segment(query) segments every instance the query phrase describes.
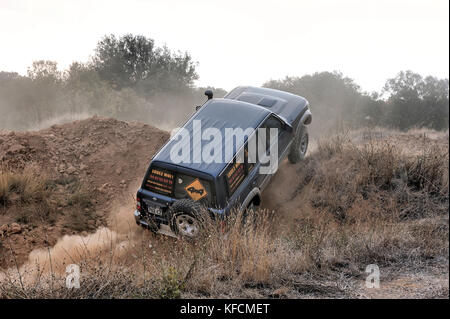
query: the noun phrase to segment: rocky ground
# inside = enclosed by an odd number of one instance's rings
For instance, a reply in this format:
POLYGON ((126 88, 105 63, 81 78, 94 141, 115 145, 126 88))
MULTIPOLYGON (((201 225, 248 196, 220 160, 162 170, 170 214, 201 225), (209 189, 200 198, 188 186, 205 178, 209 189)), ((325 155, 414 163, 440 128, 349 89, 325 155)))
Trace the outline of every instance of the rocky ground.
POLYGON ((34 132, 3 132, 0 136, 0 168, 4 170, 22 171, 33 166, 33 173, 39 173, 53 185, 49 200, 57 218, 50 223, 21 224, 16 221, 17 211, 10 208, 18 205, 0 206, 0 236, 2 236, 3 248, 0 252, 0 265, 9 266, 16 262, 21 263, 25 260, 32 249, 52 245, 63 235, 93 231, 101 225, 106 225, 112 202, 125 196, 132 197, 136 194, 127 192, 131 183, 141 179, 153 154, 158 150, 169 137, 168 133, 145 124, 137 123, 129 123, 112 119, 95 117, 84 120, 77 121, 62 125, 54 125, 47 129, 34 132), (85 213, 90 214, 85 220, 86 224, 74 229, 68 225, 67 217, 68 199, 77 192, 86 195, 85 213), (16 261, 10 255, 9 250, 15 251, 16 261))

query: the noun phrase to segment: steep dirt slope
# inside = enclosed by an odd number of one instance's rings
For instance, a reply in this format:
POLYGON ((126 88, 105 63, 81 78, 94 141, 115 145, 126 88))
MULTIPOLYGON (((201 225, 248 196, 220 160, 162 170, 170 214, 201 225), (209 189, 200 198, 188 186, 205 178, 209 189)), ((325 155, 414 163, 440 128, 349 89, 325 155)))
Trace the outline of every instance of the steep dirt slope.
POLYGON ((3 166, 14 168, 22 168, 34 162, 53 176, 66 177, 70 175, 78 176, 83 182, 97 188, 107 183, 113 188, 118 188, 121 181, 128 182, 140 174, 154 153, 168 138, 168 133, 145 124, 137 123, 129 123, 112 119, 94 117, 89 119, 74 122, 62 125, 55 125, 47 129, 35 132, 16 133, 12 132, 0 135, 0 160, 3 166))
POLYGON ((93 231, 98 227, 105 224, 112 202, 125 196, 132 197, 134 193, 128 193, 129 185, 142 178, 151 157, 163 144, 168 138, 168 133, 142 123, 129 123, 112 119, 95 117, 84 120, 77 121, 61 125, 54 125, 47 129, 34 132, 7 132, 0 134, 0 169, 7 171, 21 172, 25 169, 33 168, 33 174, 41 175, 51 187, 49 205, 55 217, 48 223, 16 223, 21 203, 0 207, 0 223, 3 247, 0 263, 10 265, 15 262, 7 252, 12 249, 16 254, 17 262, 21 263, 33 248, 56 244, 57 239, 64 234, 72 234, 84 231, 93 231), (82 212, 71 212, 80 216, 67 216, 73 200, 81 201, 82 212), (78 227, 72 227, 72 219, 76 220, 83 214, 87 215, 78 227))

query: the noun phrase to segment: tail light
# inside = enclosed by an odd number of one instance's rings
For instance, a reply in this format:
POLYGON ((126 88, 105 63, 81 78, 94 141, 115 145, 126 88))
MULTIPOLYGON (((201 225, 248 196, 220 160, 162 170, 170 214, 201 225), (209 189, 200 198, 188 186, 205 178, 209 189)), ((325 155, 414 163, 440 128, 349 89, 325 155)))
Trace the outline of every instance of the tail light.
POLYGON ((226 223, 225 221, 221 221, 220 224, 220 230, 223 235, 226 231, 226 223))
POLYGON ((136 211, 137 209, 140 213, 142 209, 141 203, 141 200, 138 196, 136 199, 136 211))

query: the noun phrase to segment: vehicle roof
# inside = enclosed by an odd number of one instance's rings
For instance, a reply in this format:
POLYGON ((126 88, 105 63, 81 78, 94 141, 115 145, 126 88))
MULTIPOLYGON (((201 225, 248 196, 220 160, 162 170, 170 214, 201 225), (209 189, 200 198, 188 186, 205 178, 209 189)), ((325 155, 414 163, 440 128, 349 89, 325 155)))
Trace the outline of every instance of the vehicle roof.
MULTIPOLYGON (((183 154, 181 163, 173 162, 170 155, 172 148, 182 140, 182 134, 179 130, 153 158, 153 161, 159 161, 207 173, 215 177, 219 175, 231 159, 225 159, 225 145, 230 142, 230 139, 225 140, 225 129, 230 128, 234 129, 239 128, 246 130, 247 128, 256 129, 263 120, 272 112, 265 108, 257 105, 241 101, 226 99, 211 99, 204 104, 183 126, 189 134, 189 153, 183 154), (193 120, 201 120, 202 133, 207 128, 213 128, 219 130, 222 137, 222 141, 215 141, 214 145, 220 144, 221 153, 214 154, 212 163, 207 163, 203 162, 200 157, 199 163, 194 163, 193 157, 194 129, 193 120), (182 162, 190 160, 188 164, 182 162)), ((207 145, 211 143, 212 137, 204 137, 210 139, 204 140, 196 141, 196 148, 201 142, 201 150, 207 145)), ((243 143, 238 141, 233 143, 233 154, 242 147, 246 140, 246 138, 243 143)), ((187 145, 187 139, 183 142, 187 145)))
POLYGON ((243 101, 267 108, 269 110, 284 119, 291 125, 297 116, 309 103, 305 98, 291 93, 274 89, 248 86, 239 86, 228 93, 224 98, 227 99, 231 99, 239 101, 243 101))

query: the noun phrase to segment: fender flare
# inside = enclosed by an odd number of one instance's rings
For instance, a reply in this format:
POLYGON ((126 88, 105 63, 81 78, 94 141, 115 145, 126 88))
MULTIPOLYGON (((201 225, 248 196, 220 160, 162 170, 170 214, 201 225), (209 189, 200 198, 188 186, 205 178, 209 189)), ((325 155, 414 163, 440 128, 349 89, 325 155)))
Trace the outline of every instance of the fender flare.
POLYGON ((245 199, 242 203, 240 207, 240 209, 241 211, 246 209, 255 196, 259 196, 260 199, 261 197, 261 193, 259 189, 260 188, 254 187, 249 193, 245 199))
POLYGON ((308 109, 307 109, 300 119, 300 123, 304 125, 309 125, 312 121, 312 114, 310 110, 308 109))

